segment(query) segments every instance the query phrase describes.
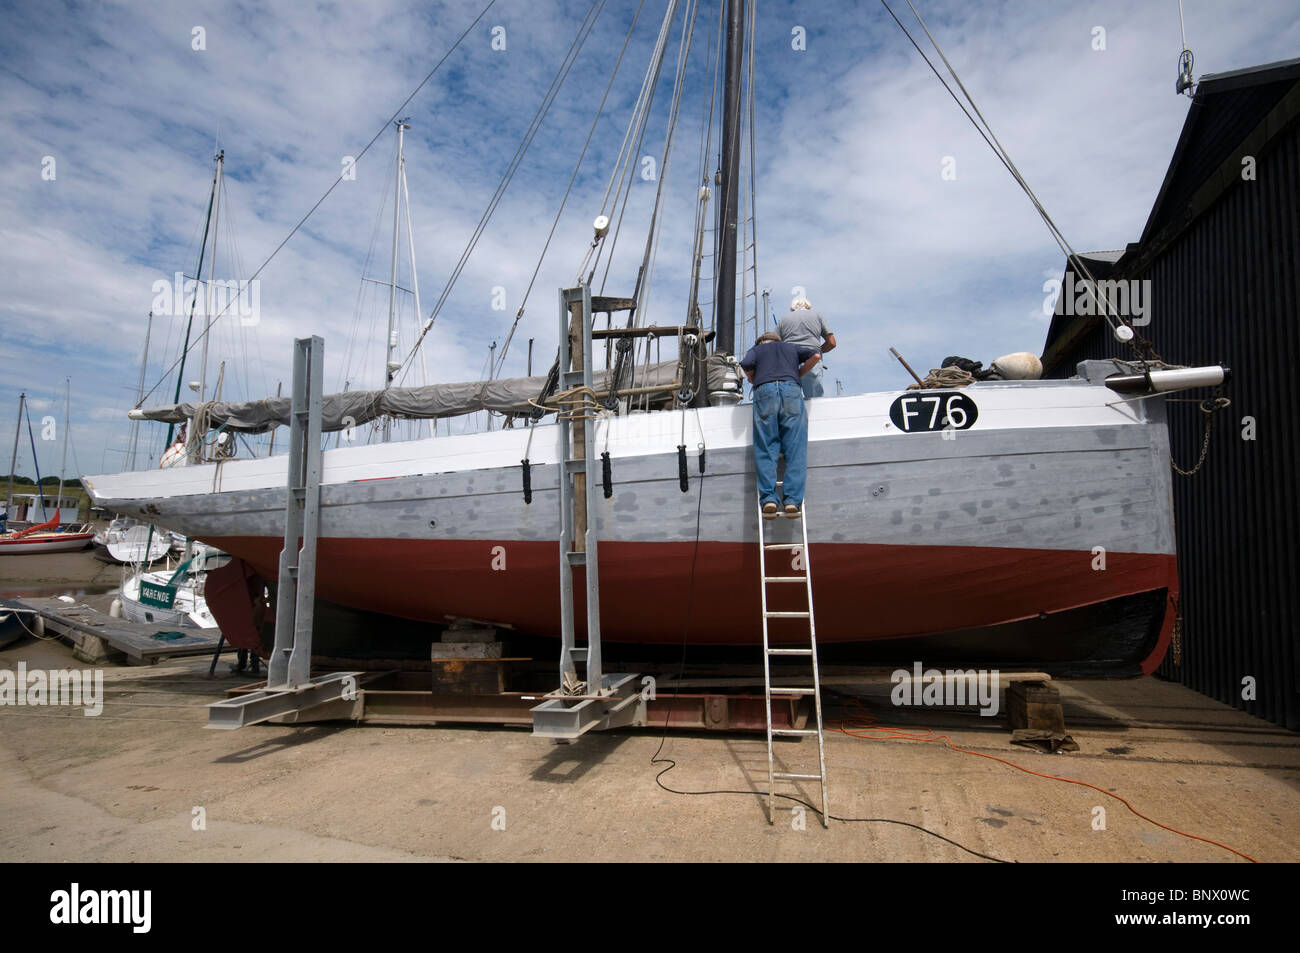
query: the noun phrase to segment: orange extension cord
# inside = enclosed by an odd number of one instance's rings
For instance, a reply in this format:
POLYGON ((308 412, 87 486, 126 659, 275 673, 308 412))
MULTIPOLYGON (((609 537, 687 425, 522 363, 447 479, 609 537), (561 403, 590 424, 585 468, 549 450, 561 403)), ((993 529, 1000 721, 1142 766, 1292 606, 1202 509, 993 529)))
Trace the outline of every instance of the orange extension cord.
POLYGON ((1243 852, 1215 840, 1186 832, 1162 823, 1140 812, 1124 798, 1087 782, 1038 772, 997 756, 960 747, 947 736, 935 734, 932 729, 911 729, 880 724, 874 715, 866 709, 858 699, 852 699, 860 712, 858 716, 841 721, 838 727, 830 728, 852 737, 868 740, 882 740, 895 739, 917 741, 943 741, 951 750, 992 760, 1037 777, 1074 784, 1088 788, 1108 797, 1117 800, 1136 816, 1167 831, 1225 849, 1253 863, 1260 862, 1243 852))

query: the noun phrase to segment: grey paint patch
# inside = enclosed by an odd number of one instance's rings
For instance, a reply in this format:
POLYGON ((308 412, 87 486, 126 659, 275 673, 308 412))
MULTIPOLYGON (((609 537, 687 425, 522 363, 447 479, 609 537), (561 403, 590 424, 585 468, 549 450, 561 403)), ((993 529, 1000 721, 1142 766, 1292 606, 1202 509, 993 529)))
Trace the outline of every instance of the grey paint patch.
MULTIPOLYGON (((956 442, 921 434, 865 438, 810 446, 808 493, 810 536, 816 542, 1087 549, 1100 544, 1115 552, 1173 553, 1170 477, 1164 427, 1112 427, 1107 450, 1098 449, 1100 430, 1072 428, 964 432, 956 442), (908 509, 882 509, 871 491, 882 486, 910 502, 908 509), (1084 514, 1076 504, 1085 499, 1095 504, 1084 514)), ((559 533, 556 465, 533 466, 533 503, 524 505, 517 466, 469 474, 451 472, 329 486, 322 510, 322 535, 328 538, 506 539, 555 540, 559 533), (476 492, 475 487, 502 487, 494 492, 476 492)), ((663 452, 619 459, 612 501, 602 503, 614 518, 597 523, 602 540, 692 542, 700 480, 705 498, 700 531, 702 539, 753 542, 758 537, 752 455, 747 447, 709 451, 709 472, 702 478, 692 466, 690 493, 677 488, 675 437, 663 452)), ((100 500, 112 509, 143 516, 144 506, 157 506, 159 524, 195 536, 282 536, 285 493, 283 488, 142 500, 100 500)))

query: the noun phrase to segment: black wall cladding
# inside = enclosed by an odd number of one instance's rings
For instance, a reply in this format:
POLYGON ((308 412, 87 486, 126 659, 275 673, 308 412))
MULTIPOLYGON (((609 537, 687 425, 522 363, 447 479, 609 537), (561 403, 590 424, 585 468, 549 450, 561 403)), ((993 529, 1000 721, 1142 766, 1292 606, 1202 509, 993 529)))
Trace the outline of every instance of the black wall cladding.
MULTIPOLYGON (((1300 730, 1300 620, 1297 616, 1300 468, 1300 340, 1300 124, 1293 122, 1256 155, 1256 181, 1236 181, 1138 274, 1127 273, 1122 258, 1113 277, 1151 279, 1151 322, 1142 330, 1168 362, 1187 365, 1228 364, 1233 375, 1225 391, 1232 406, 1216 415, 1204 469, 1192 477, 1173 477, 1182 614, 1181 659, 1172 649, 1158 672, 1218 700, 1293 730, 1300 730), (1243 678, 1255 679, 1255 699, 1243 699, 1243 678), (1248 417, 1254 420, 1255 440, 1244 439, 1248 417)), ((1196 402, 1169 404, 1171 446, 1175 461, 1186 470, 1196 463, 1203 438, 1204 418, 1196 402)), ((1097 326, 1048 373, 1054 377, 1070 377, 1078 360, 1134 357, 1128 347, 1115 341, 1104 324, 1097 326)), ((1125 256, 1138 260, 1140 245, 1125 256)), ((1190 392, 1180 397, 1200 398, 1205 392, 1190 392)))

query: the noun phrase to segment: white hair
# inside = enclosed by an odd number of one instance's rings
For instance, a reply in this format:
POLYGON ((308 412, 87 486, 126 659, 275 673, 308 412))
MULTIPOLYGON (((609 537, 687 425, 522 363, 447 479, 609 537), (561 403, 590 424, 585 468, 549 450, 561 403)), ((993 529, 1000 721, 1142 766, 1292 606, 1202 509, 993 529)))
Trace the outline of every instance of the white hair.
POLYGON ((811 304, 807 298, 801 296, 796 298, 792 301, 791 310, 808 309, 812 308, 811 304))

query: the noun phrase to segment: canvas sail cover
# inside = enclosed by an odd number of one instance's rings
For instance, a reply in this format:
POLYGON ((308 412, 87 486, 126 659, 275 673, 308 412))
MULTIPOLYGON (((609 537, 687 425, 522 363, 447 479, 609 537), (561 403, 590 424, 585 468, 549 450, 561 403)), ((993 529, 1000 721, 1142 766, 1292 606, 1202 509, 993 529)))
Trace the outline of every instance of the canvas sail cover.
MULTIPOLYGON (((326 395, 322 401, 322 431, 330 432, 360 425, 384 415, 400 418, 425 419, 457 416, 487 410, 508 414, 526 414, 536 409, 530 401, 538 400, 548 380, 545 375, 484 381, 448 383, 326 395)), ((280 397, 241 402, 212 402, 206 406, 211 428, 256 434, 290 423, 290 397, 280 397)), ((628 389, 646 387, 670 387, 677 378, 679 363, 675 360, 636 367, 623 386, 628 389)), ((204 405, 196 401, 134 410, 134 418, 180 424, 193 418, 204 405)), ((603 394, 608 390, 610 371, 600 370, 593 373, 594 390, 603 394)))

